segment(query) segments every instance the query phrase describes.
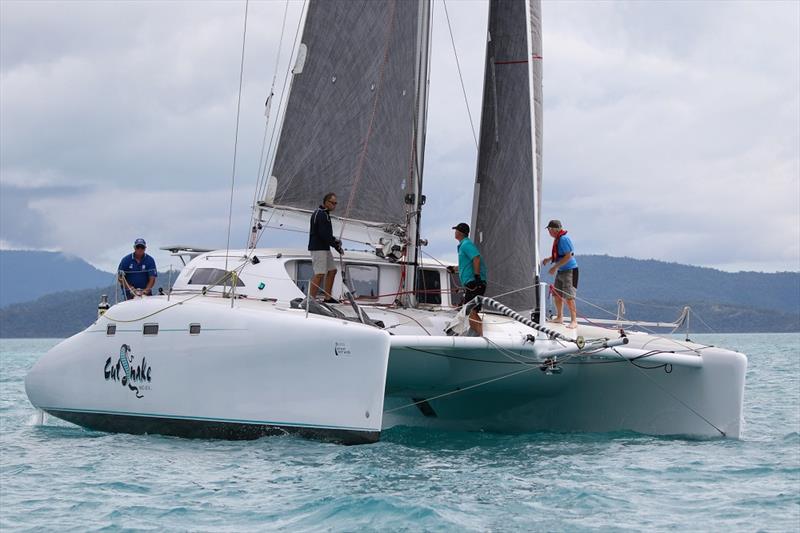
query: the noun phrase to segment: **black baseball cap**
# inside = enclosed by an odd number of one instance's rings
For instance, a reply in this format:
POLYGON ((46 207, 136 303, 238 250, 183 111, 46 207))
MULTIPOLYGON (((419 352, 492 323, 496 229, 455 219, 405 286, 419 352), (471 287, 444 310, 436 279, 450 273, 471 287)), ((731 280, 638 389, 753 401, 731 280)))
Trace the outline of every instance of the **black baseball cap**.
POLYGON ((560 220, 555 219, 549 221, 547 226, 545 227, 548 229, 552 228, 553 229, 562 229, 562 224, 560 220))
POLYGON ((462 222, 451 228, 457 230, 466 235, 470 234, 470 228, 468 224, 463 222, 462 222))

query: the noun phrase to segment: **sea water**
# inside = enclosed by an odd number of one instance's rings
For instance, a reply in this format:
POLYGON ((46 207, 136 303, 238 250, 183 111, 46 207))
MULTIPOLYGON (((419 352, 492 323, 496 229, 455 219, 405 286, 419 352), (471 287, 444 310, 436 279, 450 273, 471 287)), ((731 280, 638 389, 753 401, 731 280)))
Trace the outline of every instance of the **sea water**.
POLYGON ((117 529, 219 531, 286 530, 476 531, 689 530, 800 531, 800 334, 696 335, 698 341, 734 349, 749 355, 745 400, 745 427, 741 439, 694 440, 646 436, 632 433, 578 434, 537 433, 521 435, 437 432, 408 428, 386 430, 377 444, 347 447, 282 436, 234 442, 91 432, 47 416, 42 420, 24 395, 24 376, 31 366, 56 340, 0 340, 0 530, 76 530, 117 529))

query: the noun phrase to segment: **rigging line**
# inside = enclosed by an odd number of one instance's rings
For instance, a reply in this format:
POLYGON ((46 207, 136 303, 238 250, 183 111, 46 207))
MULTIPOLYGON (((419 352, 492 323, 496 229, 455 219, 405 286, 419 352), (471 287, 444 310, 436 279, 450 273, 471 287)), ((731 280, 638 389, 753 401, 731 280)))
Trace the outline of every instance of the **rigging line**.
MULTIPOLYGON (((276 158, 277 148, 277 135, 280 129, 279 126, 285 120, 286 110, 283 104, 288 95, 287 86, 290 86, 290 76, 293 72, 292 57, 296 60, 295 53, 297 49, 307 1, 304 0, 294 36, 292 49, 289 58, 289 65, 284 76, 278 108, 271 134, 269 146, 267 151, 269 163, 263 166, 258 196, 260 196, 265 192, 267 183, 266 174, 267 170, 273 166, 276 158)), ((286 188, 275 202, 279 203, 292 183, 294 176, 292 176, 287 184, 286 188)))
POLYGON ((502 355, 516 363, 526 365, 533 364, 537 364, 542 362, 534 358, 526 359, 524 355, 514 352, 508 349, 502 347, 497 344, 491 340, 487 337, 484 337, 488 344, 498 351, 502 355))
POLYGON ((422 353, 433 356, 449 359, 464 361, 472 363, 484 363, 508 365, 521 365, 519 364, 527 365, 538 364, 538 361, 534 361, 523 363, 513 361, 481 359, 469 357, 460 356, 433 351, 415 347, 405 347, 405 349, 415 352, 422 353))
POLYGON ((679 305, 661 305, 638 301, 626 299, 624 303, 638 305, 643 307, 647 307, 663 309, 667 309, 672 310, 679 309, 682 307, 679 305))
POLYGON ((227 272, 228 259, 230 244, 230 239, 232 216, 237 155, 240 117, 241 99, 246 41, 246 34, 249 0, 245 0, 245 10, 243 30, 240 70, 237 104, 235 135, 232 169, 231 180, 231 186, 228 219, 226 250, 225 269, 227 272))
MULTIPOLYGON (((645 346, 651 342, 661 339, 667 342, 670 342, 676 344, 682 348, 691 351, 696 352, 696 350, 673 339, 659 335, 657 332, 652 329, 640 324, 635 325, 654 337, 654 338, 646 343, 645 346)), ((575 299, 615 316, 613 313, 584 299, 575 296, 575 299)), ((578 316, 592 325, 603 328, 603 326, 594 324, 586 317, 579 314, 578 316)), ((565 293, 551 285, 550 288, 550 293, 553 294, 560 292, 565 293)))
POLYGON ((412 316, 407 315, 396 310, 385 308, 383 309, 388 312, 397 314, 404 317, 404 318, 409 319, 416 323, 428 336, 433 336, 417 319, 412 316))
MULTIPOLYGON (((289 0, 286 0, 285 4, 278 49, 276 56, 274 73, 269 92, 265 105, 267 108, 265 111, 265 123, 260 155, 259 156, 259 165, 256 176, 257 180, 252 202, 254 206, 258 198, 258 193, 260 189, 260 183, 262 172, 262 165, 266 164, 265 156, 266 148, 267 135, 269 130, 270 115, 272 99, 279 69, 281 52, 282 48, 286 25, 289 4, 289 0)), ((255 219, 255 210, 251 218, 255 219)))
POLYGON ((539 366, 531 366, 525 365, 528 367, 523 369, 485 381, 452 391, 418 401, 414 402, 384 411, 384 414, 411 407, 427 402, 442 398, 459 393, 481 386, 527 372, 535 370, 539 370, 539 366))
MULTIPOLYGON (((304 0, 301 10, 293 40, 293 45, 289 57, 289 64, 284 75, 281 91, 281 95, 278 106, 278 113, 276 114, 271 133, 269 146, 267 152, 267 161, 261 170, 261 179, 260 183, 259 196, 263 195, 266 190, 267 179, 266 173, 274 164, 277 149, 276 142, 276 135, 279 131, 279 126, 285 119, 286 109, 283 105, 284 101, 288 96, 287 86, 291 87, 290 74, 293 74, 294 67, 292 63, 292 57, 295 57, 296 62, 295 52, 298 46, 301 26, 303 22, 305 9, 307 2, 304 0)), ((282 198, 286 191, 281 194, 282 198)))
POLYGON ((612 351, 616 353, 619 357, 632 363, 633 366, 644 376, 663 391, 677 401, 720 433, 725 438, 726 433, 693 408, 683 401, 678 397, 665 388, 646 373, 637 365, 630 360, 626 359, 623 355, 618 352, 616 348, 612 348, 612 351))
MULTIPOLYGON (((275 139, 276 133, 279 129, 279 125, 285 120, 286 109, 283 105, 284 99, 287 95, 287 85, 289 82, 289 74, 293 72, 292 59, 295 54, 299 40, 300 32, 304 18, 304 13, 307 17, 306 6, 308 0, 304 0, 302 6, 295 33, 292 49, 289 56, 289 65, 286 71, 281 91, 281 95, 278 106, 278 113, 276 114, 270 138, 270 143, 267 152, 269 163, 264 165, 261 171, 261 178, 258 183, 256 197, 261 197, 266 191, 267 182, 266 175, 267 169, 271 169, 275 161, 277 150, 275 143, 275 139)), ((248 250, 245 255, 248 259, 254 254, 259 242, 275 213, 275 208, 270 212, 270 216, 262 228, 258 232, 253 244, 253 248, 248 250)), ((289 180, 286 188, 276 200, 276 204, 280 202, 293 181, 294 175, 289 180)), ((260 213, 256 220, 252 221, 255 223, 260 222, 260 213)))
POLYGON ((386 66, 389 60, 389 51, 391 42, 391 38, 395 27, 395 17, 397 0, 393 0, 391 5, 391 9, 389 17, 389 25, 387 29, 386 38, 383 54, 383 61, 380 68, 380 72, 371 114, 362 151, 359 160, 345 212, 341 229, 339 235, 339 240, 341 240, 354 197, 359 183, 362 176, 369 144, 378 107, 378 103, 383 89, 386 66))
POLYGON ((442 0, 446 17, 449 32, 456 63, 465 104, 471 128, 472 134, 476 149, 479 149, 477 137, 468 101, 459 60, 451 25, 446 0, 442 0))
POLYGON ((691 312, 694 316, 700 320, 711 332, 716 333, 718 332, 715 330, 704 320, 702 318, 696 311, 696 310, 692 309, 691 312))

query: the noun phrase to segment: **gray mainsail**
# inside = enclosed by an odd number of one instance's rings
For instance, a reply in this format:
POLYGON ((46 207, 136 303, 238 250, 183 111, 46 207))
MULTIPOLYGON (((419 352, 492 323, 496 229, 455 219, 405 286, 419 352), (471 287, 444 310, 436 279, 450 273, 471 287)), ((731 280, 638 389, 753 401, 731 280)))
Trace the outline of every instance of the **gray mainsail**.
MULTIPOLYGON (((489 22, 479 150, 472 218, 473 237, 489 267, 487 296, 495 296, 533 285, 540 260, 537 246, 540 211, 542 124, 541 4, 539 0, 490 0, 489 22)), ((535 306, 535 290, 531 288, 497 298, 515 309, 529 309, 535 306)))
POLYGON ((309 210, 318 207, 325 192, 336 192, 339 202, 337 215, 353 219, 406 226, 419 195, 424 127, 424 93, 427 88, 427 78, 420 78, 421 69, 427 72, 428 0, 314 0, 309 5, 303 33, 301 57, 296 66, 274 163, 271 174, 278 180, 273 204, 309 210), (407 194, 414 194, 406 204, 407 194))

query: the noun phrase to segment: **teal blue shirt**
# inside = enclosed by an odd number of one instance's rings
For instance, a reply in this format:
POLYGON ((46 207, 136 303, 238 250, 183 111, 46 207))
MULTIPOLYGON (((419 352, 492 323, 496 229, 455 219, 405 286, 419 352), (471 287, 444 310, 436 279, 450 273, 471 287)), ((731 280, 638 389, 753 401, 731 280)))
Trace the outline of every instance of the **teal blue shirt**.
MULTIPOLYGON (((458 254, 459 277, 462 285, 474 280, 475 276, 473 265, 473 259, 480 255, 478 248, 469 238, 465 237, 460 242, 457 248, 458 254)), ((481 256, 480 267, 480 276, 483 281, 487 280, 485 262, 481 256)))

